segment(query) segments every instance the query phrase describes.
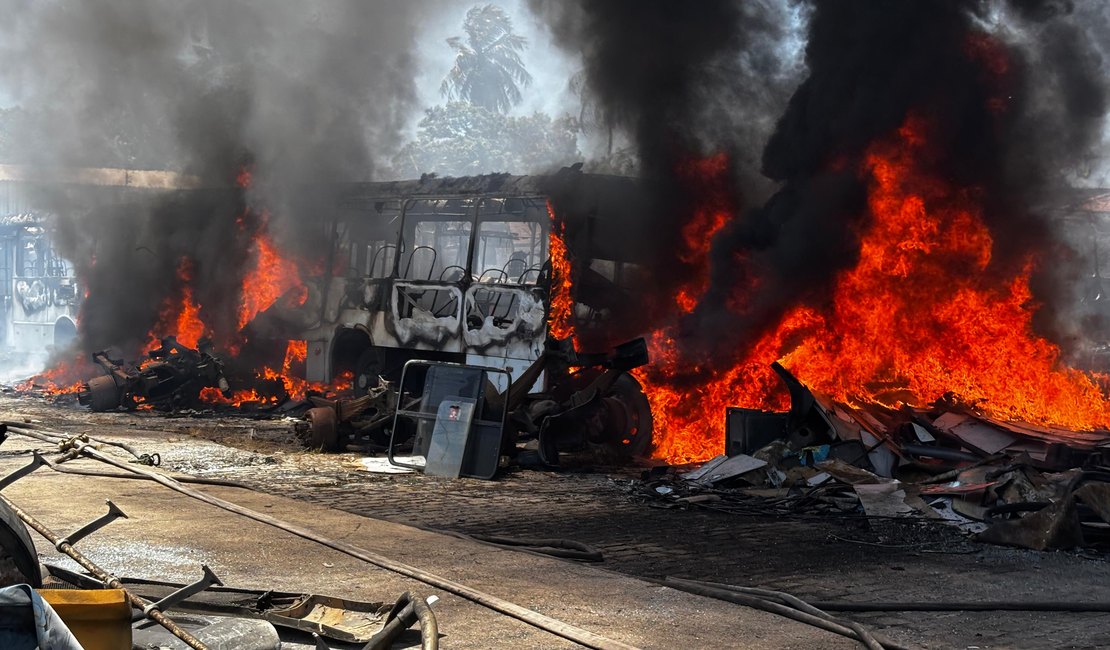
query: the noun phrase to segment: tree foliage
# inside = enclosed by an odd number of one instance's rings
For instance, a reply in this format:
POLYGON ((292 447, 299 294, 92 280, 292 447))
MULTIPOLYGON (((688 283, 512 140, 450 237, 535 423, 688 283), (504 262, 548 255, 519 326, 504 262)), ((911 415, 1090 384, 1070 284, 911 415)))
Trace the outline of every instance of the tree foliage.
POLYGON ((441 93, 449 100, 464 100, 493 112, 505 113, 522 100, 521 89, 529 86, 532 80, 519 55, 527 46, 526 38, 513 33, 511 18, 500 6, 488 4, 474 6, 467 12, 463 26, 465 37, 458 36, 449 38, 447 42, 456 53, 454 66, 441 84, 441 93))
POLYGON ((520 117, 510 117, 466 102, 453 102, 428 109, 420 123, 416 139, 404 147, 393 159, 394 173, 402 177, 411 177, 426 173, 457 176, 497 172, 532 173, 547 171, 576 162, 580 156, 577 147, 577 122, 570 116, 554 119, 543 113, 520 117))

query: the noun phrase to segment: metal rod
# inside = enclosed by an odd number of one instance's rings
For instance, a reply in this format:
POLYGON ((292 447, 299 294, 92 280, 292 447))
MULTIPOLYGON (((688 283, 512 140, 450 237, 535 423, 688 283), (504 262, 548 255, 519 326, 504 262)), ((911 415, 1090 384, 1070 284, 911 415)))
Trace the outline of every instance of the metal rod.
POLYGON ((60 539, 59 543, 64 542, 73 545, 85 537, 100 529, 119 518, 127 518, 129 517, 110 500, 106 500, 109 509, 107 513, 90 522, 76 531, 63 538, 60 539))
MULTIPOLYGON (((120 589, 134 607, 144 610, 148 607, 148 603, 125 588, 120 580, 102 569, 40 522, 19 507, 4 495, 0 494, 0 499, 30 528, 34 530, 55 546, 58 550, 71 558, 92 575, 102 582, 106 588, 120 589)), ((146 616, 166 629, 194 650, 209 650, 206 645, 163 614, 160 610, 152 609, 145 612, 146 616)))
POLYGON ((39 454, 38 450, 33 450, 33 459, 26 465, 17 469, 0 479, 0 491, 9 485, 28 475, 46 463, 45 459, 39 454))
POLYGON ((418 568, 342 541, 329 538, 305 527, 264 514, 186 486, 167 476, 118 461, 102 454, 87 444, 76 442, 71 450, 132 473, 148 476, 159 483, 180 493, 222 509, 277 528, 379 567, 439 588, 548 632, 595 650, 637 650, 632 646, 594 633, 452 580, 422 570, 418 568))

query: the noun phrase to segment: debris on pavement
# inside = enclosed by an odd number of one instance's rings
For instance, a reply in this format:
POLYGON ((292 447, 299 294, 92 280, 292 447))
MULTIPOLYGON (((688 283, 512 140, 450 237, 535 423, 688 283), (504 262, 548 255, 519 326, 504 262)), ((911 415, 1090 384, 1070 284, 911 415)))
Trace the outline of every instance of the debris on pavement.
POLYGON ((145 405, 165 411, 195 406, 203 389, 215 389, 225 396, 230 394, 230 387, 224 375, 222 362, 215 356, 209 341, 202 340, 196 349, 184 346, 171 335, 161 340, 161 346, 148 352, 149 358, 136 366, 127 366, 122 360, 110 358, 108 351, 100 351, 93 355, 94 360, 108 374, 88 380, 78 394, 79 402, 94 411, 110 411, 122 407, 130 410, 145 405))
POLYGON ((929 409, 895 408, 872 402, 863 405, 843 403, 813 392, 777 363, 773 366, 792 396, 790 411, 779 413, 728 409, 725 446, 730 455, 720 455, 691 470, 676 468, 661 476, 648 476, 636 493, 667 506, 695 505, 740 514, 782 516, 815 515, 857 516, 874 521, 900 520, 949 524, 981 541, 1041 550, 1094 546, 1110 542, 1110 432, 1077 432, 989 418, 953 399, 940 400, 929 409), (765 443, 758 449, 750 449, 752 439, 765 443), (767 439, 772 430, 779 437, 767 439))

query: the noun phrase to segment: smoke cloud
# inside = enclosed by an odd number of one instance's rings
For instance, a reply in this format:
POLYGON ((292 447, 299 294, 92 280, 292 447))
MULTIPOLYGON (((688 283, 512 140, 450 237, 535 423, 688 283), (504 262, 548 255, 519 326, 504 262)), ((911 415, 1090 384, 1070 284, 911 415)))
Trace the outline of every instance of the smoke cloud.
POLYGON ((436 7, 436 2, 371 3, 351 0, 326 1, 114 0, 92 3, 69 0, 0 0, 5 20, 0 27, 0 82, 21 108, 15 149, 23 163, 56 166, 109 166, 179 170, 213 192, 129 196, 125 205, 88 205, 88 197, 56 192, 40 200, 59 216, 57 246, 76 265, 90 292, 81 312, 81 349, 94 350, 112 344, 143 342, 164 300, 182 295, 181 259, 189 258, 202 318, 213 330, 232 331, 251 233, 268 226, 281 243, 297 247, 325 215, 303 209, 301 197, 326 183, 372 179, 380 157, 397 147, 399 135, 413 113, 414 92, 411 56, 422 13, 436 7), (243 169, 252 172, 249 190, 235 187, 243 169))
MULTIPOLYGON (((725 152, 730 164, 729 204, 734 216, 713 241, 710 283, 695 312, 681 324, 682 343, 691 357, 730 363, 796 304, 821 307, 838 272, 859 259, 859 232, 867 223, 866 182, 858 173, 866 148, 918 114, 931 120, 929 158, 920 165, 963 188, 974 188, 983 198, 984 217, 995 243, 987 274, 1010 278, 1032 253, 1041 261, 1032 284, 1041 305, 1037 327, 1063 341, 1063 305, 1072 303, 1077 267, 1088 264, 1090 252, 1071 249, 1053 215, 1041 208, 1059 198, 1078 162, 1096 155, 1106 113, 1105 34, 1095 37, 1096 26, 1107 24, 1100 4, 1017 0, 1005 3, 850 0, 824 3, 724 2, 676 3, 650 2, 560 3, 533 0, 533 8, 549 18, 562 45, 582 51, 590 89, 612 124, 628 133, 641 159, 646 193, 657 210, 644 216, 644 230, 673 250, 678 226, 689 220, 699 203, 698 186, 674 171, 683 158, 725 152), (793 63, 790 44, 803 29, 804 65, 793 63)), ((661 282, 665 297, 692 272, 661 247, 656 251, 659 268, 687 270, 661 282)))
MULTIPOLYGON (((682 225, 690 218, 690 208, 707 189, 693 185, 684 170, 704 157, 726 151, 729 182, 717 201, 734 206, 766 196, 770 187, 759 174, 757 153, 797 79, 798 68, 792 50, 798 48, 794 32, 803 20, 803 10, 780 3, 719 0, 690 3, 632 0, 563 2, 532 0, 532 9, 548 21, 559 44, 582 55, 587 92, 599 108, 603 122, 633 143, 645 194, 635 203, 648 209, 638 219, 643 228, 627 234, 652 250, 658 268, 669 271, 657 276, 655 315, 664 317, 673 289, 698 270, 682 260, 677 246, 682 225)), ((573 205, 574 197, 561 195, 557 188, 553 198, 557 211, 573 205)))

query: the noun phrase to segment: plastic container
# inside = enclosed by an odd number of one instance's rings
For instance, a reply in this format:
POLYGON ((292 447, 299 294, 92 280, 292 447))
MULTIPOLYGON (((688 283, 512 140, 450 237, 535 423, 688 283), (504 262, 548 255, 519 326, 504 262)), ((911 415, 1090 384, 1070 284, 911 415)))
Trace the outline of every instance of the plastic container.
POLYGON ((123 591, 118 589, 88 590, 64 589, 39 589, 39 593, 54 609, 85 650, 109 650, 130 649, 132 645, 132 608, 123 591))

